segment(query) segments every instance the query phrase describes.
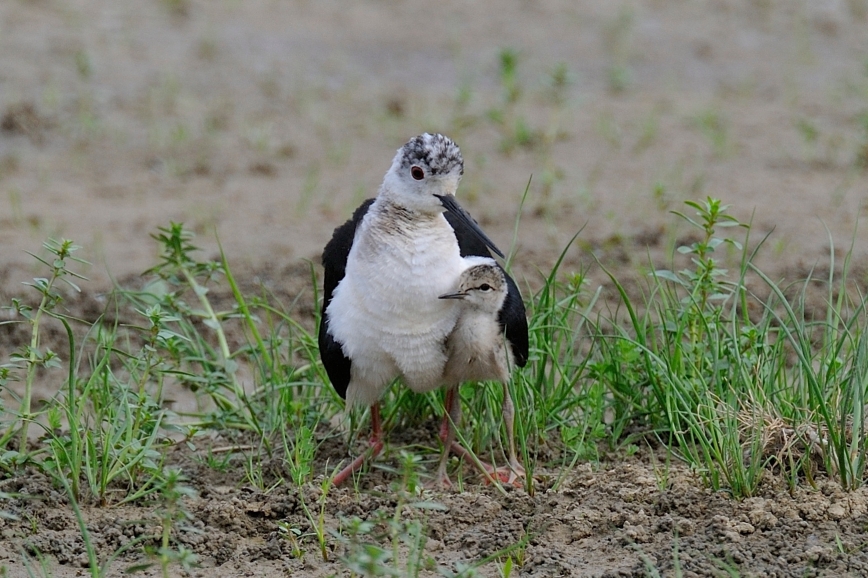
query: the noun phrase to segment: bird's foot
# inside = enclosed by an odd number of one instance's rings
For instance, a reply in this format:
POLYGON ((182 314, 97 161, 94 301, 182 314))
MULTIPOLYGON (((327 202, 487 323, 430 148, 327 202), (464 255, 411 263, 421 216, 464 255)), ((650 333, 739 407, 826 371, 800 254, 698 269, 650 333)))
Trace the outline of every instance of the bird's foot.
POLYGON ((448 490, 454 487, 453 483, 446 472, 438 472, 437 475, 425 484, 428 489, 437 491, 438 490, 448 490))
POLYGON ((498 467, 485 463, 482 464, 486 471, 485 482, 490 483, 491 478, 497 479, 500 483, 510 485, 517 488, 523 487, 525 482, 526 473, 522 465, 516 462, 508 466, 498 467))
MULTIPOLYGON (((486 484, 492 483, 496 481, 519 488, 523 487, 526 476, 525 468, 516 460, 510 460, 510 465, 497 468, 491 464, 480 460, 457 442, 453 442, 451 446, 451 451, 463 459, 476 466, 486 484)), ((445 477, 449 486, 446 487, 451 487, 451 483, 446 475, 438 470, 437 480, 440 481, 445 477)))
POLYGON ((356 458, 347 466, 334 476, 331 484, 336 487, 340 485, 360 469, 367 460, 372 459, 381 453, 384 446, 382 439, 376 438, 370 440, 370 444, 368 449, 356 458))

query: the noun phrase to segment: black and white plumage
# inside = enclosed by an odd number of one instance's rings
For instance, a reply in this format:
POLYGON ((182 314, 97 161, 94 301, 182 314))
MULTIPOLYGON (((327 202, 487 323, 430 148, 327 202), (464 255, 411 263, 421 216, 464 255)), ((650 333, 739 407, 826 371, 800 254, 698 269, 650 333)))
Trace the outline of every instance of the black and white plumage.
MULTIPOLYGON (((528 331, 524 307, 513 281, 493 259, 481 257, 470 257, 464 260, 468 266, 458 279, 456 291, 439 296, 443 299, 459 300, 461 307, 458 320, 446 343, 448 360, 444 369, 444 383, 450 388, 447 394, 447 410, 450 421, 445 423, 444 452, 438 470, 438 480, 447 484, 446 466, 450 449, 462 454, 466 451, 459 446, 454 446, 455 433, 454 428, 460 422, 460 400, 456 400, 457 388, 462 382, 496 380, 503 384, 503 419, 507 430, 509 466, 504 482, 513 483, 524 471, 517 458, 514 434, 514 407, 508 388, 511 370, 516 366, 525 367, 529 354, 528 331)), ((490 467, 488 474, 501 472, 490 467)))
MULTIPOLYGON (((443 135, 426 133, 413 138, 397 151, 376 198, 363 203, 346 223, 336 229, 322 256, 325 272, 321 321, 318 337, 322 361, 336 392, 350 403, 372 406, 373 436, 371 454, 380 452, 382 445, 377 402, 397 376, 414 392, 428 392, 442 385, 447 356, 444 344, 457 322, 460 308, 456 302, 438 298, 451 290, 466 267, 464 257, 471 255, 490 257, 489 249, 502 256, 501 252, 453 198, 464 170, 462 156, 455 143, 443 135)), ((361 466, 366 456, 361 456, 334 479, 339 484, 361 466)), ((522 303, 516 287, 514 297, 522 303)))

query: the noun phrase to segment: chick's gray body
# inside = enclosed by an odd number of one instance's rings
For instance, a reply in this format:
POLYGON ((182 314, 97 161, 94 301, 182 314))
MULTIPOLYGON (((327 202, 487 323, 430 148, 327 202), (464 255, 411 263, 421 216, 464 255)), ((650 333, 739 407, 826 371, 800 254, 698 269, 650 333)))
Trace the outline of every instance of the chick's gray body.
POLYGON ((444 368, 444 380, 448 388, 446 403, 449 420, 444 423, 444 449, 438 468, 437 478, 443 485, 451 485, 446 470, 450 450, 467 457, 469 453, 459 444, 455 443, 455 427, 460 422, 461 406, 457 388, 462 382, 496 380, 501 382, 503 387, 502 417, 507 431, 509 467, 505 470, 483 465, 485 476, 496 475, 508 483, 515 483, 524 476, 524 470, 518 460, 514 436, 514 406, 508 387, 511 369, 517 365, 523 368, 528 358, 528 331, 524 307, 514 282, 493 259, 478 257, 469 257, 465 259, 466 267, 458 279, 456 291, 439 296, 445 300, 457 300, 461 305, 457 322, 446 342, 447 362, 444 368))
POLYGON ((460 313, 454 329, 447 340, 446 345, 448 359, 444 369, 444 382, 450 384, 472 381, 496 380, 502 382, 508 381, 510 368, 514 367, 514 359, 508 343, 504 340, 504 329, 498 318, 507 296, 507 285, 503 271, 491 259, 472 257, 466 260, 470 266, 461 275, 456 296, 460 296, 460 313))

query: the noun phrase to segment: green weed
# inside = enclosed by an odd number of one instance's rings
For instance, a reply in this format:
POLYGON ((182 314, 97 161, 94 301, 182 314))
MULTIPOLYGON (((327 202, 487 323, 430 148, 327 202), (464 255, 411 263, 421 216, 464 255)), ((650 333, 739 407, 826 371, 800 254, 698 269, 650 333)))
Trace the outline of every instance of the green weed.
MULTIPOLYGON (((24 393, 21 399, 16 422, 12 427, 8 427, 0 439, 0 447, 5 447, 8 442, 17 432, 19 439, 19 451, 23 453, 27 452, 29 426, 35 416, 31 411, 32 392, 37 370, 41 368, 60 368, 62 365, 56 353, 47 348, 40 348, 43 317, 53 317, 61 320, 68 332, 70 327, 56 310, 64 298, 58 290, 58 284, 63 282, 75 291, 81 291, 72 279, 85 279, 67 267, 67 263, 87 263, 72 254, 80 248, 69 240, 56 241, 49 240, 43 246, 49 254, 48 260, 33 254, 32 257, 47 267, 50 273, 48 277, 35 278, 32 283, 26 283, 40 294, 40 301, 35 309, 18 299, 13 299, 11 309, 14 315, 22 317, 30 327, 30 343, 13 354, 9 363, 3 365, 4 370, 0 377, 4 377, 4 381, 12 378, 13 370, 24 369, 25 377, 24 393)), ((73 365, 70 361, 70 373, 73 365)))

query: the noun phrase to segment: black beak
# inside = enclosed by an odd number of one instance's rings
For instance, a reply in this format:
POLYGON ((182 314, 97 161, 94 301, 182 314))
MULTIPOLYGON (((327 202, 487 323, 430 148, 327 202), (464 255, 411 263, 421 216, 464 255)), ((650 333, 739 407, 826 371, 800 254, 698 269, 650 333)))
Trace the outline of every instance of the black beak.
POLYGON ((457 202, 453 195, 434 195, 439 199, 446 210, 468 228, 489 248, 496 254, 502 258, 506 258, 503 253, 483 231, 476 222, 457 202))
POLYGON ((467 295, 467 293, 461 292, 455 292, 457 293, 452 293, 441 295, 437 298, 442 299, 464 299, 467 295))

